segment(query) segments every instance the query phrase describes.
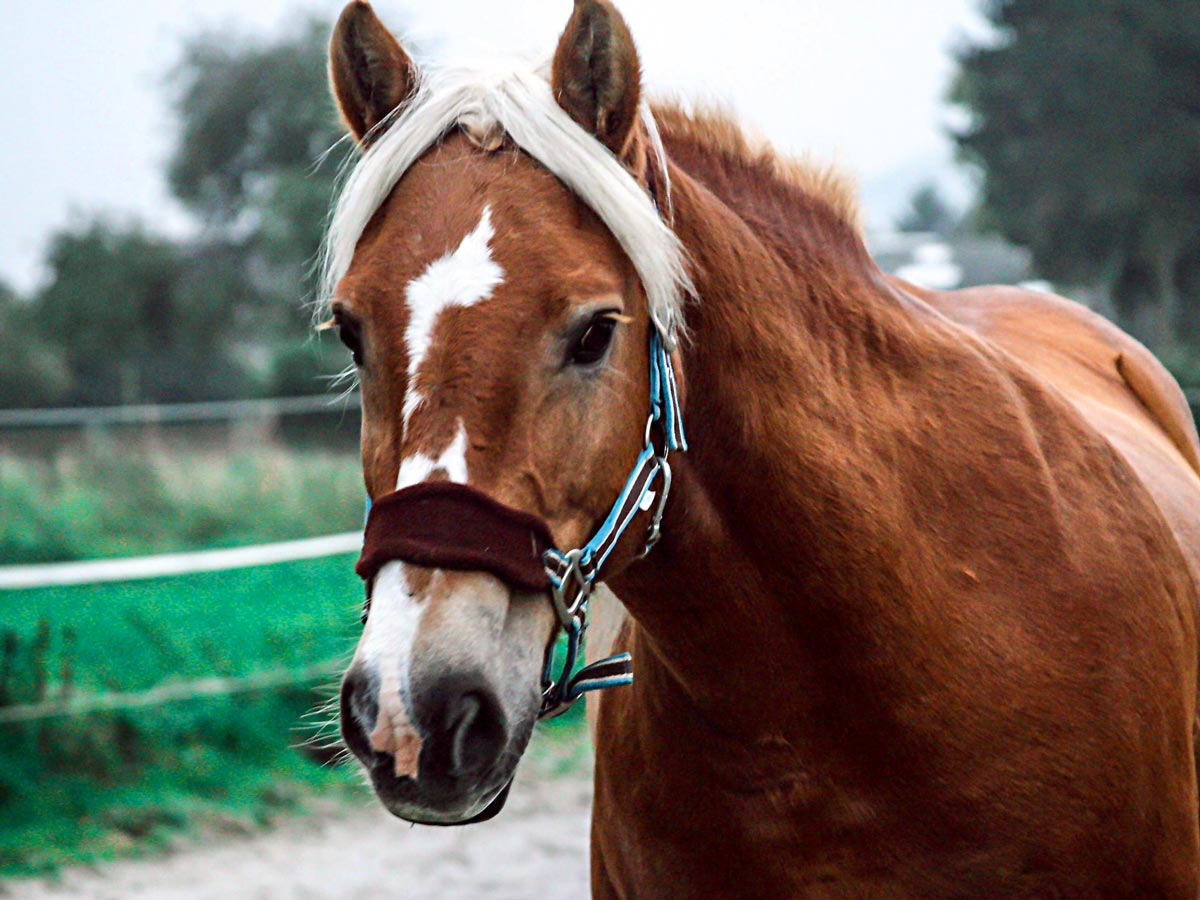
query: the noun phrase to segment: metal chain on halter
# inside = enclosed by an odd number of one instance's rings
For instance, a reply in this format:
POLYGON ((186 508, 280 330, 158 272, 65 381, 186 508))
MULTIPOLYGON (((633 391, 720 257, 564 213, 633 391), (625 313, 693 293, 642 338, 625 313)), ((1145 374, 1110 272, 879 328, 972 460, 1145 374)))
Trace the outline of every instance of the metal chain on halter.
POLYGON ((632 660, 629 653, 616 654, 587 666, 572 675, 587 622, 587 605, 603 564, 639 512, 652 512, 642 556, 646 555, 661 536, 661 522, 671 485, 670 450, 687 450, 672 359, 660 333, 655 327, 650 338, 650 410, 646 425, 644 446, 621 492, 598 531, 585 546, 564 552, 552 549, 546 551, 542 558, 551 586, 552 601, 561 626, 566 635, 566 651, 558 678, 553 677, 553 653, 548 653, 543 674, 543 702, 540 718, 553 717, 566 711, 585 692, 632 683, 632 660), (656 447, 653 433, 656 422, 662 431, 662 449, 656 447), (656 480, 662 480, 656 492, 653 488, 656 480))

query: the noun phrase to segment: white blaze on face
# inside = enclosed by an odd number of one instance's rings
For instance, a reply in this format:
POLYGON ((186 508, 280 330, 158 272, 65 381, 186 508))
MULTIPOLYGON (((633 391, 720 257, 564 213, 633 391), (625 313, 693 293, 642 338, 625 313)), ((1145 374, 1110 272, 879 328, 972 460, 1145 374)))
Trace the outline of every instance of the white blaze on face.
POLYGON ((428 350, 436 322, 443 311, 451 307, 468 307, 489 298, 503 279, 504 272, 492 257, 489 244, 494 232, 491 222, 490 206, 485 206, 479 223, 454 251, 430 264, 424 272, 410 283, 407 290, 409 320, 405 335, 408 353, 408 389, 403 408, 403 420, 406 427, 413 413, 425 399, 416 386, 417 377, 428 350))
POLYGON ((454 438, 449 445, 435 457, 419 452, 413 454, 401 462, 396 488, 398 490, 423 482, 435 471, 444 471, 449 481, 454 483, 465 484, 468 479, 466 459, 467 437, 464 425, 460 418, 454 438))
POLYGON ((395 756, 395 773, 397 777, 416 776, 421 737, 412 726, 408 710, 408 667, 422 611, 408 587, 404 564, 392 561, 382 567, 375 577, 372 591, 370 612, 357 652, 378 677, 377 712, 375 727, 368 738, 376 751, 391 753, 395 756))
MULTIPOLYGON (((375 750, 394 754, 397 777, 417 775, 421 738, 412 725, 409 710, 409 675, 412 649, 424 607, 410 589, 405 562, 393 561, 384 565, 375 578, 370 611, 359 649, 368 666, 378 673, 378 716, 370 740, 375 750)), ((468 479, 466 458, 467 438, 465 427, 460 419, 454 439, 435 457, 417 452, 402 461, 397 481, 397 490, 425 481, 434 471, 443 471, 452 482, 465 484, 468 479)))
MULTIPOLYGON (((424 608, 409 586, 405 563, 394 561, 382 566, 374 581, 369 617, 358 650, 368 669, 378 673, 378 716, 369 740, 377 751, 394 754, 396 776, 417 777, 421 738, 411 723, 409 682, 412 650, 424 608)), ((403 408, 404 429, 424 398, 415 385, 439 316, 446 308, 471 306, 490 297, 503 278, 502 268, 492 259, 489 243, 493 235, 490 207, 485 207, 479 223, 455 250, 433 263, 408 286, 409 322, 406 332, 409 385, 403 408)), ((397 490, 426 481, 434 471, 443 471, 451 482, 466 484, 468 480, 466 453, 468 441, 464 424, 460 419, 450 444, 436 454, 416 452, 401 461, 397 479, 397 490)))

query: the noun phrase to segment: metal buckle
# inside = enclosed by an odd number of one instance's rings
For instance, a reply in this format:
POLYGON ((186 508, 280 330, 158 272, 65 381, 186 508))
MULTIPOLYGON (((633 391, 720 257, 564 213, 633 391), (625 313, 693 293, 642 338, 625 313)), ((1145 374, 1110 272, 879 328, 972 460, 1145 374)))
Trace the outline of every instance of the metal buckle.
POLYGON ((556 612, 563 627, 568 629, 579 617, 578 613, 592 591, 592 581, 585 573, 583 567, 583 549, 577 548, 555 557, 547 553, 543 561, 551 580, 551 597, 556 612), (568 603, 568 595, 574 585, 576 591, 573 598, 568 603), (561 566, 565 560, 565 567, 561 566))

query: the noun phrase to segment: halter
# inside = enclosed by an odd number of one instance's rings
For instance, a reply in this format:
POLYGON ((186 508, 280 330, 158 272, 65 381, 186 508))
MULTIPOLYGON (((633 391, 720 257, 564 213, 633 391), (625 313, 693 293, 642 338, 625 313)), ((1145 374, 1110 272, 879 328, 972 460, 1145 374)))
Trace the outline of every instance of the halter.
POLYGON ((645 429, 644 445, 623 488, 602 525, 584 547, 563 552, 550 547, 541 557, 551 586, 551 599, 568 643, 559 678, 552 678, 553 653, 548 651, 543 676, 543 703, 539 718, 553 717, 566 711, 585 692, 632 683, 632 657, 626 652, 604 658, 572 674, 586 625, 587 604, 603 565, 639 511, 653 511, 640 558, 646 556, 661 537, 661 521, 671 487, 672 471, 667 458, 671 450, 687 450, 672 361, 657 325, 650 337, 650 410, 645 429), (653 433, 656 422, 664 435, 661 452, 655 444, 653 433), (657 478, 662 480, 657 494, 652 488, 657 478))
POLYGON ((566 635, 565 656, 557 678, 553 676, 554 640, 547 647, 542 679, 542 703, 538 718, 550 718, 564 713, 586 692, 630 684, 633 678, 631 654, 619 653, 574 671, 587 623, 587 604, 611 552, 639 512, 652 512, 641 557, 645 557, 661 536, 661 522, 671 485, 670 452, 687 450, 672 359, 657 325, 651 331, 649 353, 650 408, 645 430, 644 445, 623 488, 599 529, 584 546, 564 552, 555 548, 547 524, 537 516, 507 507, 468 485, 428 481, 390 493, 369 506, 362 554, 355 568, 368 589, 362 618, 365 624, 374 577, 387 562, 398 560, 426 567, 489 572, 513 589, 531 594, 548 588, 560 628, 566 635), (655 441, 655 425, 661 434, 661 450, 655 441))

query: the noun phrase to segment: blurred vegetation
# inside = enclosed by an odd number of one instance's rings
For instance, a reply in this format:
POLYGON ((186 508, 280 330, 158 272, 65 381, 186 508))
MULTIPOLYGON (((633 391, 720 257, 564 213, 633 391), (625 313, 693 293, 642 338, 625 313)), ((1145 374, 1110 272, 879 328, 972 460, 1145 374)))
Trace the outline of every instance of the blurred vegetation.
POLYGON ((310 330, 314 264, 339 164, 347 152, 324 78, 328 22, 308 18, 277 38, 252 40, 221 32, 203 33, 187 41, 167 84, 177 117, 178 136, 166 169, 171 191, 195 220, 197 237, 182 242, 154 234, 142 225, 104 214, 78 219, 51 237, 47 246, 48 284, 32 297, 18 297, 0 285, 0 407, 168 402, 317 392, 347 362, 342 352, 319 352, 310 330))
MULTIPOLYGON (((350 772, 322 766, 329 754, 301 754, 296 748, 314 736, 319 718, 307 730, 299 723, 321 701, 312 684, 301 682, 292 687, 256 693, 197 698, 141 708, 0 725, 0 874, 29 873, 72 860, 105 858, 161 843, 184 828, 199 823, 244 830, 304 804, 315 790, 338 790, 354 781, 350 772)), ((352 646, 361 589, 346 556, 257 568, 130 583, 0 592, 0 707, 95 693, 142 690, 172 680, 245 676, 267 669, 297 669, 338 656, 352 646)))
POLYGON ((49 460, 0 455, 0 558, 5 564, 93 558, 233 546, 320 535, 357 529, 362 523, 363 492, 360 462, 355 455, 267 448, 228 455, 177 456, 115 449, 61 454, 49 460))
MULTIPOLYGON (((0 724, 0 878, 49 870, 69 862, 106 859, 159 847, 197 826, 241 833, 273 821, 280 814, 305 809, 317 795, 366 799, 354 766, 335 765, 333 710, 320 702, 335 697, 336 675, 325 680, 301 679, 293 686, 224 696, 206 696, 145 707, 0 724)), ((127 583, 0 592, 0 711, 13 705, 148 688, 216 676, 235 678, 278 669, 298 670, 348 653, 357 635, 361 588, 348 555, 254 568, 127 583)), ((533 764, 554 775, 586 765, 586 736, 581 705, 544 726, 549 759, 533 758, 533 764)))
POLYGON ((1194 360, 1200 324, 1200 34, 1200 4, 1190 0, 986 0, 985 9, 998 34, 960 51, 960 71, 952 97, 971 113, 971 123, 956 136, 962 156, 983 171, 982 220, 1016 243, 1029 247, 1040 274, 1061 285, 1088 288, 1095 305, 1164 356, 1194 360))

